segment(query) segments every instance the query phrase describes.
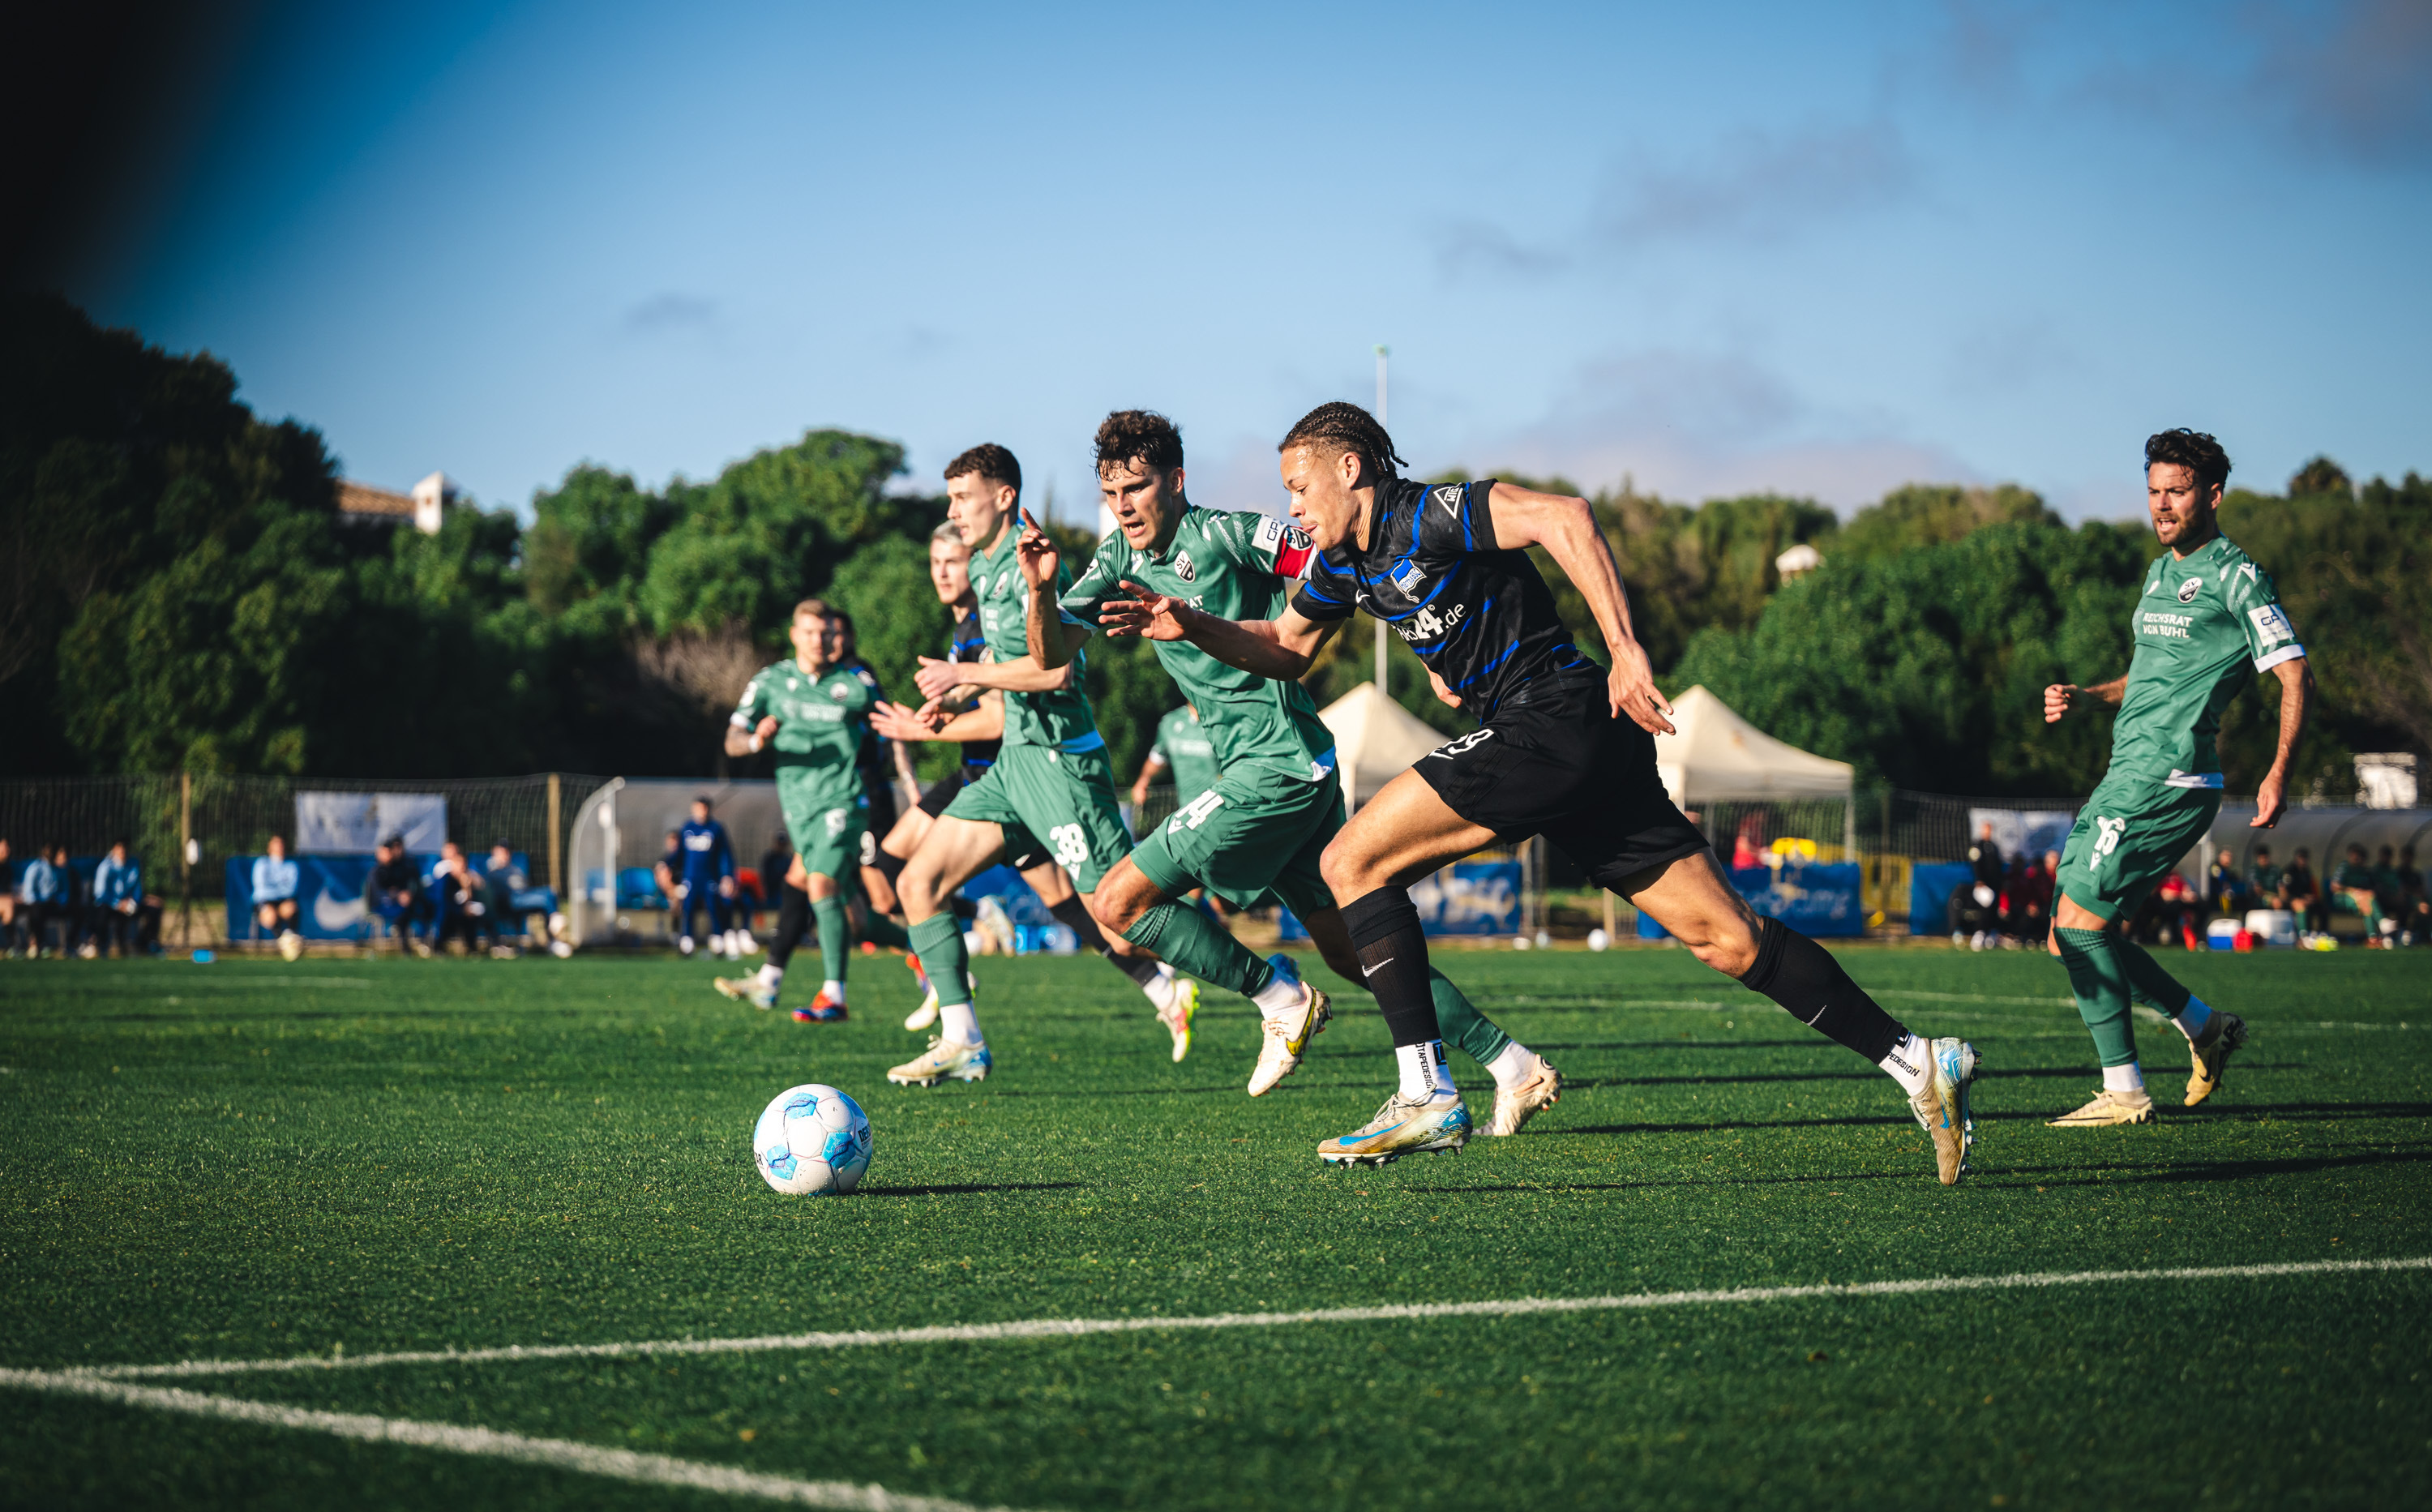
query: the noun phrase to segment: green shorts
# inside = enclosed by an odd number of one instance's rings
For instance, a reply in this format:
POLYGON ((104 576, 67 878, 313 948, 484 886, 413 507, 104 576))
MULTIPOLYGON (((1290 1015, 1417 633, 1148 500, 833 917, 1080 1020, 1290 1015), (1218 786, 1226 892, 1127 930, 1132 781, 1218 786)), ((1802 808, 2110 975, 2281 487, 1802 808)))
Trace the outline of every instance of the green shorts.
MULTIPOLYGON (((868 824, 868 800, 857 791, 840 796, 823 773, 816 780, 807 773, 789 782, 786 768, 777 773, 777 790, 789 839, 806 871, 850 884, 857 875, 863 833, 868 824)), ((764 879, 764 886, 772 889, 780 879, 764 879)))
POLYGON ((1301 919, 1335 904, 1319 870, 1324 850, 1343 825, 1342 791, 1334 773, 1317 783, 1261 765, 1244 765, 1224 773, 1214 786, 1180 807, 1140 841, 1132 858, 1135 865, 1170 898, 1202 886, 1240 909, 1261 906, 1270 892, 1301 919))
POLYGON ((2057 880, 2062 894, 2106 920, 2133 910, 2208 830, 2223 800, 2220 790, 2173 788, 2146 779, 2105 778, 2086 803, 2065 842, 2057 880))
POLYGON ((1025 831, 1043 844, 1047 857, 1069 871, 1081 893, 1093 892, 1107 871, 1133 848, 1123 820, 1104 749, 1073 754, 1038 745, 1003 746, 987 773, 956 794, 941 817, 998 824, 1005 830, 1010 845, 1025 831))

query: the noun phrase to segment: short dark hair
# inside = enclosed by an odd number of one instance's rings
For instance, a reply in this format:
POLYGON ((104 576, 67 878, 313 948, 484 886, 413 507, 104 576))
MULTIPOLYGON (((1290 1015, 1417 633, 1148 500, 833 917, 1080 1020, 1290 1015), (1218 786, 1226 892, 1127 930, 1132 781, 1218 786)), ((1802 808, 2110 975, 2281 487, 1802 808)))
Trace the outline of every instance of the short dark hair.
POLYGON ((1095 432, 1096 466, 1101 474, 1135 462, 1143 469, 1167 470, 1184 467, 1184 448, 1178 428, 1168 417, 1150 410, 1126 410, 1111 412, 1095 432))
POLYGON ((2147 466, 2162 464, 2188 467, 2204 488, 2211 489, 2223 486, 2233 467, 2229 456, 2213 435, 2180 427, 2150 436, 2144 448, 2147 466))
POLYGON ((705 808, 713 807, 712 800, 707 795, 700 795, 690 801, 705 808))
POLYGON ((1362 457, 1372 471, 1384 480, 1398 477, 1397 467, 1408 465, 1395 452, 1391 437, 1379 421, 1361 407, 1346 401, 1332 401, 1316 407, 1297 421, 1278 445, 1279 453, 1306 444, 1333 453, 1353 452, 1362 457))
POLYGON ((984 443, 966 450, 946 466, 942 476, 948 481, 969 474, 976 474, 1012 488, 1018 497, 1022 485, 1021 467, 1013 453, 1004 446, 994 443, 984 443))

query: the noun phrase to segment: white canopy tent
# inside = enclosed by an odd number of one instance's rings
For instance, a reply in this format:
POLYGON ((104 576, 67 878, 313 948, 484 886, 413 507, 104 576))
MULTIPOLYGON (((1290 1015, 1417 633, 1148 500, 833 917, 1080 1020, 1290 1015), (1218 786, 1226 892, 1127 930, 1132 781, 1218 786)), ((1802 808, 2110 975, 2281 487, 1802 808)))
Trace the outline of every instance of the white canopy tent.
POLYGON ((1339 774, 1354 807, 1368 801, 1386 784, 1448 738, 1422 722, 1368 682, 1361 684, 1319 712, 1321 719, 1335 737, 1339 774))
POLYGON ((1840 801, 1845 857, 1855 859, 1854 767, 1800 750, 1763 732, 1700 685, 1673 700, 1675 734, 1655 736, 1658 773, 1671 798, 1683 808, 1707 811, 1709 836, 1721 844, 1729 831, 1713 824, 1712 806, 1721 804, 1840 801))

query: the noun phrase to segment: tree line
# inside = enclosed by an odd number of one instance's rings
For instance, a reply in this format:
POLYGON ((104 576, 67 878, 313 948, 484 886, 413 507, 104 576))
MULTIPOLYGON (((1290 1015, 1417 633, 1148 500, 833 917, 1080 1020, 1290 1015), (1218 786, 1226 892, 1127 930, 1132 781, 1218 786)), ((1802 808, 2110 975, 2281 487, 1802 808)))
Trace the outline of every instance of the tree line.
MULTIPOLYGON (((451 507, 436 535, 340 517, 335 459, 310 426, 253 416, 217 358, 167 353, 50 297, 11 296, 0 316, 0 706, 11 711, 0 769, 12 776, 184 770, 333 776, 472 776, 556 769, 645 775, 718 773, 723 716, 752 671, 781 655, 790 605, 819 593, 854 616, 862 653, 890 692, 910 696, 917 656, 936 654, 949 625, 926 581, 926 537, 944 514, 942 495, 909 486, 900 444, 820 429, 699 480, 645 488, 630 475, 585 462, 532 499, 528 521, 506 508, 451 507)), ((1669 691, 1701 682, 1781 739, 1859 765, 1863 781, 1990 794, 2081 793, 2100 775, 2108 730, 2090 721, 2043 734, 2038 705, 2045 682, 2100 680, 2125 669, 2128 610, 2154 548, 2142 523, 2067 525, 2030 491, 1917 485, 1899 490, 1845 521, 1816 502, 1769 495, 1679 504, 1622 488, 1591 499, 1624 567, 1638 629, 1669 691), (1801 541, 1822 552, 1824 567, 1784 585, 1774 558, 1801 541)), ((2335 794, 2353 785, 2352 751, 2432 748, 2432 598, 2424 557, 2432 483, 2362 485, 2318 461, 2282 496, 2235 492, 2223 525, 2270 569, 2314 653, 2325 701, 2304 767, 2335 794)), ((1088 678, 1119 772, 1132 771, 1176 693, 1142 644, 1098 640, 1088 678)), ((2235 704, 2222 740, 2232 786, 2250 785, 2270 759, 2275 689, 2235 704)), ((1309 679, 1322 704, 1372 675, 1365 620, 1340 635, 1309 679)), ((1463 727, 1395 637, 1388 688, 1406 707, 1448 733, 1463 727)), ((1558 599, 1590 654, 1602 646, 1578 595, 1550 569, 1558 599)), ((1092 543, 1063 529, 1072 560, 1092 543)), ((1512 480, 1579 493, 1562 479, 1512 480)))

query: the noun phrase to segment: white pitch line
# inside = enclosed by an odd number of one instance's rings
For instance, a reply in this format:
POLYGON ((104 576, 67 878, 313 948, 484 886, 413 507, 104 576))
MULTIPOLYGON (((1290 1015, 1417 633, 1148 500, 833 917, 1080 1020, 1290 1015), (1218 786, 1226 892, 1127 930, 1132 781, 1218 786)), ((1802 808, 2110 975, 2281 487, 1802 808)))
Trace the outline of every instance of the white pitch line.
POLYGON ((318 1432, 346 1438, 540 1465, 636 1483, 701 1489, 818 1507, 859 1509, 863 1512, 984 1512, 970 1503, 889 1492, 879 1485, 791 1479, 669 1456, 434 1422, 321 1411, 168 1388, 129 1385, 84 1374, 0 1368, 0 1385, 95 1399, 128 1405, 273 1427, 318 1432))
POLYGON ((2376 1260, 2296 1262, 2231 1266, 2038 1273, 1636 1294, 1582 1298, 1531 1298, 1477 1302, 1401 1304, 1289 1312, 1120 1318, 1048 1318, 992 1323, 711 1339, 527 1346, 231 1361, 196 1360, 164 1364, 66 1368, 47 1374, 89 1380, 124 1380, 432 1364, 459 1364, 828 1350, 883 1345, 1058 1338, 1140 1332, 1273 1327, 1285 1325, 1656 1309, 1694 1305, 2053 1287, 2127 1282, 2181 1281, 2428 1269, 2432 1256, 2376 1260))

